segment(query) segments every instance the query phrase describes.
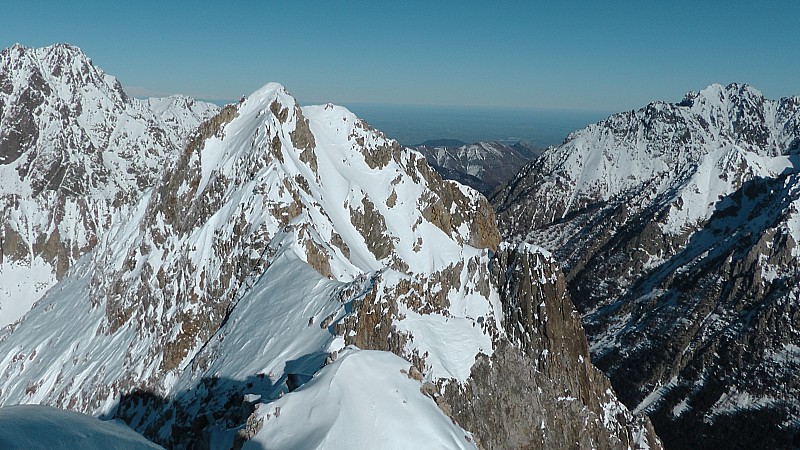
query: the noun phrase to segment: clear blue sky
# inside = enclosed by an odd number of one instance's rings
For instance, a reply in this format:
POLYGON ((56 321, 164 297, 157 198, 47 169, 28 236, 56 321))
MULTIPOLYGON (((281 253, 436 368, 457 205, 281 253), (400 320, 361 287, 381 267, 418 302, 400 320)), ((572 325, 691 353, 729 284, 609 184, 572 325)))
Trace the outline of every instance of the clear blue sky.
POLYGON ((116 76, 133 95, 182 93, 204 99, 236 99, 270 81, 280 81, 302 102, 463 105, 527 107, 615 111, 638 108, 654 100, 678 101, 686 91, 700 89, 711 83, 748 82, 772 98, 800 94, 800 1, 787 1, 479 1, 226 1, 26 1, 5 2, 0 19, 0 46, 7 47, 17 42, 34 48, 64 41, 80 46, 99 67, 116 76))

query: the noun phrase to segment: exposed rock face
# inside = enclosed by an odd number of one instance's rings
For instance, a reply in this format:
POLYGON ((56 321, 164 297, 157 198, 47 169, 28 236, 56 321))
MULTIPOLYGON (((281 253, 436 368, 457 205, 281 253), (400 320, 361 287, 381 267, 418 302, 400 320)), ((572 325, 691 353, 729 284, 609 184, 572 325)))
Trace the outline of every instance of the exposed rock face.
POLYGON ((491 194, 493 190, 513 177, 520 169, 537 156, 535 150, 521 142, 512 146, 497 142, 479 142, 472 144, 466 144, 458 146, 434 145, 421 145, 413 148, 418 151, 425 157, 430 165, 445 178, 458 181, 475 189, 486 195, 491 194))
POLYGON ((0 195, 0 327, 17 320, 81 256, 93 248, 118 217, 125 215, 142 194, 159 180, 164 167, 176 159, 190 132, 202 121, 214 113, 216 106, 182 97, 142 100, 128 98, 117 80, 96 67, 78 48, 64 44, 35 50, 16 45, 0 52, 0 177, 3 181, 0 195))
MULTIPOLYGON (((460 424, 448 429, 447 442, 458 448, 506 446, 540 445, 541 435, 522 432, 532 424, 515 424, 507 437, 477 425, 483 415, 503 413, 496 401, 474 406, 467 392, 480 393, 508 375, 485 361, 507 362, 525 380, 546 382, 544 373, 553 377, 535 397, 558 415, 551 422, 567 437, 596 448, 618 448, 646 443, 658 448, 658 440, 615 400, 604 379, 588 365, 585 339, 551 260, 500 246, 492 208, 478 192, 440 178, 418 153, 402 148, 343 109, 332 105, 300 107, 280 85, 270 84, 201 125, 159 184, 140 201, 127 220, 118 222, 89 257, 81 259, 24 319, 0 338, 0 403, 45 403, 107 417, 118 417, 166 447, 237 446, 269 441, 276 433, 297 434, 304 424, 284 422, 284 417, 311 417, 311 407, 331 407, 302 401, 316 391, 317 376, 355 392, 363 382, 377 388, 416 384, 404 405, 437 403, 436 416, 447 413, 460 424), (392 352, 408 361, 408 368, 365 379, 337 377, 336 373, 352 373, 354 365, 382 360, 346 344, 392 352), (552 398, 562 382, 576 397, 552 398), (557 379, 561 367, 570 372, 557 379)), ((341 443, 335 413, 330 422, 314 423, 314 446, 323 449, 329 438, 341 443)), ((383 399, 358 397, 356 410, 372 407, 383 399)), ((529 419, 518 402, 508 420, 529 419)), ((546 437, 545 444, 562 442, 560 437, 546 437)), ((389 397, 398 391, 375 389, 389 397)), ((425 432, 441 437, 439 427, 425 432)))
POLYGON ((499 341, 493 355, 479 357, 472 369, 470 379, 464 385, 448 384, 442 390, 442 396, 450 407, 457 422, 474 433, 484 448, 645 448, 661 448, 660 442, 645 416, 635 417, 617 400, 606 377, 590 363, 588 347, 579 317, 567 295, 563 276, 553 260, 539 251, 523 247, 514 248, 506 245, 496 254, 492 264, 492 281, 499 291, 504 313, 504 327, 511 335, 499 341), (555 429, 562 430, 558 433, 549 432, 555 429))
MULTIPOLYGON (((499 296, 504 321, 498 326, 478 320, 492 338, 491 355, 478 353, 466 379, 461 381, 450 378, 427 381, 422 390, 437 402, 440 408, 461 426, 471 432, 479 448, 525 448, 538 449, 563 448, 662 448, 647 417, 633 415, 617 400, 606 377, 591 365, 587 342, 578 315, 569 299, 564 278, 554 261, 542 250, 525 246, 515 247, 503 244, 492 259, 473 259, 467 264, 470 280, 477 280, 476 289, 499 296)), ((414 336, 392 325, 401 315, 392 303, 380 300, 394 294, 385 288, 382 293, 375 288, 355 304, 354 313, 337 326, 337 333, 345 335, 345 340, 361 347, 390 351, 407 357, 415 364, 408 373, 430 374, 425 354, 414 353, 409 356, 404 350, 414 336)), ((425 306, 437 303, 427 294, 421 301, 406 301, 405 307, 422 312, 425 306)), ((401 286, 399 294, 428 293, 427 286, 401 286)), ((438 281, 443 286, 453 286, 461 277, 446 277, 438 281)))
POLYGON ((713 86, 676 104, 654 103, 638 111, 619 114, 571 135, 562 146, 551 150, 525 169, 494 199, 504 237, 545 245, 563 265, 571 295, 583 317, 595 363, 608 374, 626 405, 648 413, 668 448, 726 447, 781 448, 797 446, 798 424, 794 417, 800 404, 798 304, 800 273, 797 244, 800 239, 800 187, 797 174, 800 161, 800 99, 794 97, 772 102, 747 85, 713 86))

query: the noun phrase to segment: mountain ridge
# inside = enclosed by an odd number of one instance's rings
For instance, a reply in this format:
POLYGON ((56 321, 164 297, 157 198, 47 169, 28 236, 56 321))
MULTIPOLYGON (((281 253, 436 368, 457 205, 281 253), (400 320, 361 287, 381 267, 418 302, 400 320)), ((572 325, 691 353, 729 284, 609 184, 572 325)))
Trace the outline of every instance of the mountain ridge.
POLYGON ((488 196, 500 185, 507 181, 532 159, 537 157, 538 149, 520 142, 510 146, 496 141, 479 142, 454 146, 446 145, 448 140, 440 140, 442 145, 420 145, 413 148, 423 154, 428 161, 444 178, 454 180, 471 187, 488 196))

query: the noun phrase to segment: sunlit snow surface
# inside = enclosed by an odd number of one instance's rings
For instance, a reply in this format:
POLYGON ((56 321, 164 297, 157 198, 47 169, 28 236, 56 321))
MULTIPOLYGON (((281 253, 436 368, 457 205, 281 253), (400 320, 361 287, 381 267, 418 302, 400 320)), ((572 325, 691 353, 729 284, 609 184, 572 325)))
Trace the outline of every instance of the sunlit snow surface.
MULTIPOLYGON (((604 121, 573 133, 562 146, 544 154, 540 163, 550 172, 543 185, 565 190, 569 200, 566 209, 560 209, 565 216, 575 206, 582 207, 585 200, 636 199, 639 203, 643 198, 651 201, 671 189, 678 189, 670 196, 682 199, 680 208, 672 208, 664 226, 665 231, 678 234, 683 226, 690 226, 708 218, 719 195, 732 192, 744 181, 758 177, 774 177, 786 171, 798 172, 799 154, 779 154, 792 146, 791 122, 784 127, 775 127, 762 148, 735 138, 733 129, 723 126, 737 107, 724 87, 715 84, 694 95, 692 106, 679 107, 661 102, 655 102, 636 112, 616 114, 604 121), (743 165, 746 169, 741 173, 736 173, 743 165), (692 139, 683 143, 684 136, 692 139), (620 136, 619 130, 628 132, 620 136)), ((765 101, 765 122, 778 123, 781 119, 775 102, 765 101)), ((747 101, 764 101, 761 92, 746 86, 747 101)))
POLYGON ((56 281, 53 267, 37 256, 32 262, 19 261, 0 264, 0 328, 12 323, 22 317, 30 308, 56 281))

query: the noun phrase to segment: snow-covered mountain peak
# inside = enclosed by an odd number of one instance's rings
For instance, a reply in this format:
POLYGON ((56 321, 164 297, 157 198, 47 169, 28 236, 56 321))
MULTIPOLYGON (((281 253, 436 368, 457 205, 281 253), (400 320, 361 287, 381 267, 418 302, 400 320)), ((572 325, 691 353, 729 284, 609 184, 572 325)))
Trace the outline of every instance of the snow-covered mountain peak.
POLYGON ((67 44, 57 44, 48 47, 40 48, 29 48, 19 45, 4 49, 0 55, 0 87, 6 94, 12 94, 11 90, 38 91, 44 96, 56 95, 64 101, 77 101, 85 89, 99 90, 107 98, 119 106, 126 97, 118 80, 93 64, 91 59, 77 47, 67 44))
MULTIPOLYGON (((83 53, 79 47, 64 43, 38 48, 30 48, 19 43, 17 43, 0 51, 0 57, 5 61, 10 61, 13 67, 18 70, 25 65, 34 66, 40 68, 47 68, 46 73, 55 75, 60 74, 71 67, 79 72, 89 72, 89 67, 93 67, 91 59, 83 53)), ((70 81, 79 81, 81 78, 70 78, 70 81)))
POLYGON ((727 139, 745 150, 767 156, 774 156, 796 151, 798 144, 798 130, 800 126, 796 113, 800 110, 800 97, 789 97, 776 100, 766 99, 761 91, 747 84, 734 83, 724 87, 718 84, 714 84, 699 92, 688 94, 678 106, 688 107, 699 120, 700 125, 714 134, 719 139, 727 139))
MULTIPOLYGON (((678 103, 679 106, 691 107, 698 105, 699 109, 702 109, 702 105, 715 105, 718 107, 721 105, 726 105, 735 97, 754 98, 763 100, 764 96, 759 90, 745 83, 732 83, 726 86, 716 83, 714 83, 699 91, 691 91, 686 94, 681 102, 678 103)), ((726 107, 719 109, 728 109, 726 107)))
POLYGON ((758 90, 746 85, 732 84, 727 87, 712 85, 696 94, 690 94, 680 103, 654 102, 639 110, 615 114, 603 121, 571 134, 564 144, 550 150, 517 177, 498 197, 500 208, 527 192, 527 178, 530 173, 544 175, 562 200, 548 208, 537 209, 545 222, 580 210, 599 201, 626 201, 634 212, 641 206, 675 189, 683 189, 690 185, 711 200, 724 190, 739 187, 744 180, 759 176, 772 176, 792 167, 789 156, 797 151, 800 140, 800 100, 796 97, 768 101, 758 90), (737 170, 738 166, 746 166, 747 170, 737 170))
POLYGON ((746 83, 732 83, 726 86, 715 83, 695 93, 689 93, 681 104, 686 103, 692 103, 688 106, 698 105, 698 107, 704 105, 723 106, 719 109, 729 110, 731 104, 739 104, 743 102, 747 102, 755 104, 762 103, 765 99, 763 93, 759 90, 746 83))
POLYGON ((190 132, 219 108, 214 105, 181 97, 143 100, 128 98, 116 78, 106 74, 76 47, 61 44, 34 50, 17 44, 0 52, 0 180, 0 201, 3 205, 0 220, 0 327, 16 320, 56 279, 61 278, 72 263, 96 244, 99 237, 140 198, 141 192, 155 184, 165 167, 177 158, 190 132))
POLYGON ((665 435, 676 448, 691 448, 711 444, 782 447, 787 444, 765 444, 753 436, 774 435, 777 443, 798 431, 796 425, 785 426, 795 405, 781 399, 796 397, 796 389, 779 390, 781 373, 796 373, 797 356, 776 362, 769 355, 786 354, 798 337, 796 318, 799 281, 800 203, 800 97, 767 100, 761 92, 745 84, 717 85, 689 94, 680 103, 654 102, 638 110, 620 113, 572 134, 563 145, 551 149, 524 170, 494 199, 505 237, 543 245, 560 260, 589 331, 593 352, 629 404, 654 413, 665 435), (750 426, 755 416, 771 418, 760 422, 761 434, 737 433, 741 425, 750 426), (705 441, 685 440, 687 428, 705 441))
POLYGON ((191 193, 197 200, 205 195, 226 196, 249 186, 268 196, 265 200, 271 204, 280 226, 316 231, 308 235, 331 261, 323 263, 322 273, 350 278, 361 272, 379 269, 387 259, 396 267, 411 270, 436 270, 442 258, 434 255, 452 245, 451 252, 467 242, 478 247, 496 247, 496 237, 492 238, 490 221, 472 221, 472 211, 485 209, 487 203, 475 192, 441 180, 416 153, 403 149, 344 108, 331 105, 300 107, 281 85, 270 83, 236 106, 223 111, 214 124, 202 127, 200 133, 208 139, 195 146, 190 144, 186 165, 177 170, 188 170, 178 192, 191 193), (341 241, 347 250, 342 253, 334 250, 330 243, 341 241))
POLYGON ((40 191, 70 184, 68 192, 113 198, 119 190, 140 189, 149 184, 163 165, 164 150, 181 146, 188 132, 216 110, 216 106, 179 97, 141 101, 128 98, 117 80, 92 64, 91 60, 76 47, 62 44, 33 50, 19 45, 2 51, 0 58, 0 164, 18 174, 8 176, 1 192, 24 194, 29 187, 36 196, 40 191), (54 181, 50 180, 58 169, 67 170, 54 181), (133 157, 132 149, 143 148, 143 154, 133 157), (27 153, 28 159, 20 158, 27 153))
MULTIPOLYGON (((390 299, 404 291, 404 282, 419 285, 419 292, 406 293, 408 323, 397 324, 406 332, 423 334, 427 322, 416 312, 435 295, 438 310, 455 322, 450 331, 461 329, 467 351, 491 353, 491 340, 482 328, 473 328, 477 315, 491 321, 497 307, 471 290, 489 256, 483 247, 497 248, 497 237, 489 204, 476 192, 439 179, 416 152, 406 151, 368 127, 345 109, 329 105, 302 109, 279 84, 268 84, 237 105, 229 105, 199 127, 161 184, 143 200, 128 222, 120 222, 94 253, 94 275, 82 294, 100 308, 91 328, 114 339, 132 340, 130 346, 123 346, 126 357, 147 361, 143 367, 112 366, 118 380, 109 394, 131 382, 142 383, 157 372, 162 383, 170 376, 200 374, 226 353, 223 341, 209 341, 217 332, 221 338, 240 331, 221 329, 235 305, 289 289, 284 283, 301 274, 298 286, 320 286, 324 289, 299 306, 313 315, 344 314, 340 304, 329 300, 347 282, 354 293, 362 292, 365 279, 376 286, 375 298, 390 299), (272 271, 266 284, 254 287, 267 269, 272 271), (143 348, 133 342, 151 343, 143 348), (202 356, 197 353, 210 342, 202 356)), ((470 365, 455 365, 433 348, 427 348, 434 373, 466 375, 470 365)), ((317 327, 305 346, 328 345, 329 330, 317 327)), ((81 407, 94 412, 104 399, 96 396, 81 407)), ((284 359, 275 354, 270 362, 278 370, 284 359)), ((305 287, 296 295, 311 295, 305 287)), ((299 320, 293 312, 286 319, 299 320)))

